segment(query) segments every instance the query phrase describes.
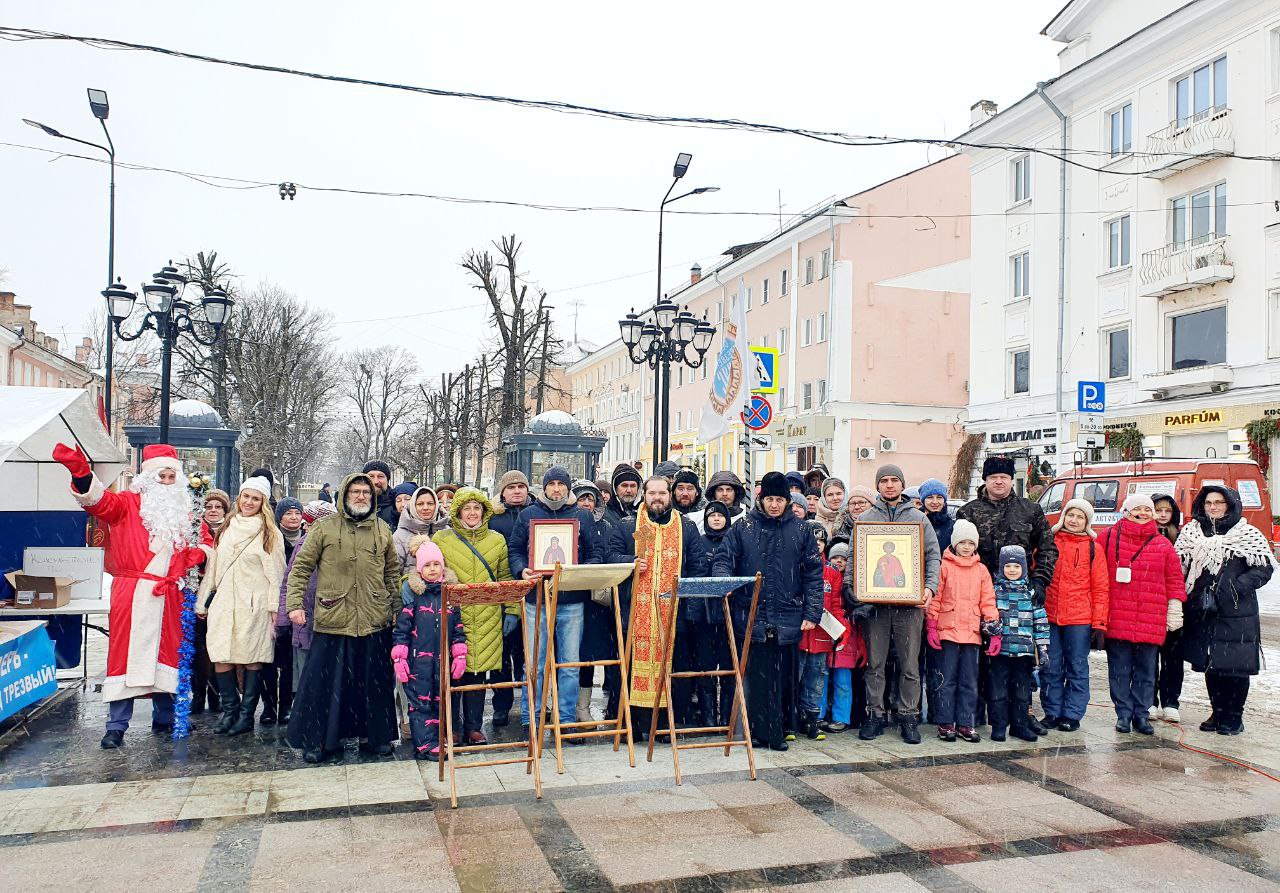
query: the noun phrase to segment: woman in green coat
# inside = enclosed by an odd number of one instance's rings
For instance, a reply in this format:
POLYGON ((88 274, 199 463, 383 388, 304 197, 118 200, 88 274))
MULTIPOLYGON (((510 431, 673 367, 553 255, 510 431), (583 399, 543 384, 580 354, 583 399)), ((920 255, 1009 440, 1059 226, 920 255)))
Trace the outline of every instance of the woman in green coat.
MULTIPOLYGON (((436 533, 431 539, 443 552, 447 567, 457 575, 458 582, 464 584, 511 580, 506 541, 502 535, 489 529, 489 521, 493 514, 492 503, 482 491, 468 486, 457 491, 450 508, 449 527, 436 533)), ((504 632, 518 624, 518 604, 462 606, 462 617, 468 648, 466 673, 455 683, 461 686, 500 681, 504 632)), ((463 721, 465 744, 485 744, 487 740, 482 730, 484 691, 472 691, 463 694, 463 721)))

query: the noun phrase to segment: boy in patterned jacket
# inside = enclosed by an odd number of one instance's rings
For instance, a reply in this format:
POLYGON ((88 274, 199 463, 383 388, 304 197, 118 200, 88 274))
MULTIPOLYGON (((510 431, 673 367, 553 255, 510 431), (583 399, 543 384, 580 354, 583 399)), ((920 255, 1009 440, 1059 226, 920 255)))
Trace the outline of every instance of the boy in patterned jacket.
POLYGON ((1029 715, 1032 687, 1032 675, 1037 665, 1047 664, 1049 629, 1045 609, 1035 605, 1035 591, 1030 583, 1026 554, 1022 546, 1001 547, 999 558, 1000 572, 994 581, 996 604, 1000 616, 999 630, 991 635, 988 708, 992 741, 1005 741, 1007 730, 1023 741, 1037 741, 1039 736, 1031 729, 1029 715))

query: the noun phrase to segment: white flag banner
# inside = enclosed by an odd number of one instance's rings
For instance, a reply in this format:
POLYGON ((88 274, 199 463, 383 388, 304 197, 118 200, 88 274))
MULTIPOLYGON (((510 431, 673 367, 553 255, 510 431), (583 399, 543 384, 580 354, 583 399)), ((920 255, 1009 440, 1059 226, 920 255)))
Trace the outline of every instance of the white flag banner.
POLYGON ((724 323, 719 351, 716 355, 709 394, 702 411, 698 440, 704 443, 716 440, 730 431, 733 422, 738 419, 742 411, 750 406, 752 390, 759 386, 759 375, 748 344, 745 303, 745 280, 740 278, 739 289, 730 318, 724 323))

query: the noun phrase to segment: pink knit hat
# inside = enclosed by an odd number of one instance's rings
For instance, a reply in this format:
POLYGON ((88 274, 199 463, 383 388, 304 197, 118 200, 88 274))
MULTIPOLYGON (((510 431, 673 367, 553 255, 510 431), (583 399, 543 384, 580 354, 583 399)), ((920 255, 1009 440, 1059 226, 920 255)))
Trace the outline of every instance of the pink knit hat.
POLYGON ((420 544, 415 554, 417 571, 421 574, 426 563, 430 561, 437 561, 444 565, 445 563, 444 557, 442 552, 438 546, 429 540, 420 544))

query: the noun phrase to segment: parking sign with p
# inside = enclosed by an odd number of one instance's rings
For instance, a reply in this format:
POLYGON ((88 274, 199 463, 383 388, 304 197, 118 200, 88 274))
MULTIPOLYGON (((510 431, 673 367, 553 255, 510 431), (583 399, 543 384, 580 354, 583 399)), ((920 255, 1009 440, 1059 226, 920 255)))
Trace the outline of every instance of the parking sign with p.
POLYGON ((1101 381, 1078 381, 1078 412, 1088 414, 1099 414, 1104 412, 1106 403, 1105 382, 1101 381))

